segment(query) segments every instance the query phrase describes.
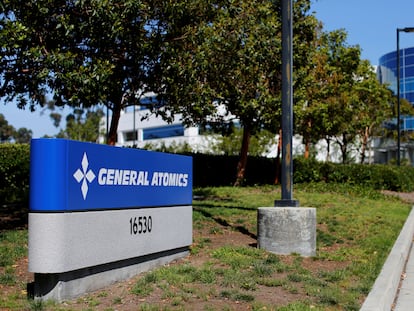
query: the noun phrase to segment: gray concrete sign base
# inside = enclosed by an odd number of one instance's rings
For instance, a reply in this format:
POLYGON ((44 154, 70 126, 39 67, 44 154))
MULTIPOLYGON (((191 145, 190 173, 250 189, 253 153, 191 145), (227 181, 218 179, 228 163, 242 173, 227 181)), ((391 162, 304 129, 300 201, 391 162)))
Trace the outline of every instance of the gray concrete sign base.
POLYGON ((276 254, 287 255, 295 253, 305 257, 316 256, 316 208, 284 207, 260 207, 258 210, 258 217, 257 221, 258 229, 258 247, 276 254))
POLYGON ((32 284, 31 293, 27 293, 36 300, 52 300, 60 302, 64 300, 75 298, 85 293, 100 289, 116 282, 128 279, 138 274, 168 263, 174 260, 182 258, 189 254, 188 247, 181 248, 121 261, 113 263, 61 273, 53 273, 47 274, 39 273, 35 273, 34 278, 34 284, 32 284))

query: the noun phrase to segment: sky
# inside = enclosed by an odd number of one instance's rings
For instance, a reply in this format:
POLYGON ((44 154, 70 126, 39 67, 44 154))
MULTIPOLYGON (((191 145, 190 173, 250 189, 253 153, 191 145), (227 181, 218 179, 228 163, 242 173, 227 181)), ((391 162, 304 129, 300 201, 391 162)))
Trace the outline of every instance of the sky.
MULTIPOLYGON (((316 12, 316 16, 324 25, 324 29, 328 31, 339 29, 344 29, 348 34, 348 38, 347 43, 351 45, 359 45, 362 50, 362 59, 368 59, 372 65, 378 65, 378 61, 381 56, 385 54, 396 50, 396 28, 414 27, 414 0, 313 0, 312 11, 316 12)), ((410 47, 414 47, 414 33, 408 33, 400 32, 400 48, 410 47)))
MULTIPOLYGON (((351 45, 359 45, 362 50, 362 58, 370 61, 372 65, 377 65, 380 57, 385 54, 396 50, 396 28, 414 27, 414 0, 313 0, 311 11, 315 12, 317 17, 324 25, 324 30, 329 31, 339 29, 344 29, 348 34, 347 44, 351 45)), ((51 136, 59 132, 59 129, 55 128, 47 113, 41 114, 39 110, 33 113, 28 110, 19 110, 12 104, 5 105, 0 100, 0 111, 5 117, 8 122, 17 129, 23 127, 33 130, 33 138, 38 138, 47 135, 51 136)), ((400 48, 410 47, 414 47, 414 33, 406 33, 400 32, 400 48)), ((63 113, 69 113, 68 108, 63 113)))

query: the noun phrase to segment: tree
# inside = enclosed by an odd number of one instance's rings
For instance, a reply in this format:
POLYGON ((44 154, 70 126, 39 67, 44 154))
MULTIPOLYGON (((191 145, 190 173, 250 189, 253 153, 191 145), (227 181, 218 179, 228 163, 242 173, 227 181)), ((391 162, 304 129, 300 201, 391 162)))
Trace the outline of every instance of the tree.
POLYGON ((321 114, 316 116, 319 127, 317 132, 321 138, 325 138, 329 146, 331 140, 334 140, 340 147, 342 154, 343 162, 347 162, 348 148, 349 144, 353 139, 352 133, 349 132, 348 124, 356 112, 359 108, 353 97, 352 88, 355 82, 356 73, 360 60, 360 50, 359 46, 349 46, 346 42, 347 33, 343 30, 337 30, 326 33, 322 33, 321 40, 321 50, 322 56, 325 73, 320 73, 319 80, 319 85, 323 85, 323 91, 319 96, 316 109, 321 114))
POLYGON ((328 55, 327 38, 321 23, 315 29, 314 39, 312 43, 312 47, 309 49, 307 65, 300 68, 300 73, 303 78, 302 83, 297 86, 294 93, 297 104, 294 106, 295 124, 295 130, 302 136, 305 147, 305 152, 304 157, 309 159, 310 155, 311 144, 317 143, 321 138, 325 137, 325 125, 328 121, 330 117, 327 110, 326 99, 329 95, 329 87, 332 78, 331 71, 328 65, 328 55))
POLYGON ((353 90, 356 94, 359 110, 352 120, 352 128, 354 128, 361 144, 360 153, 360 162, 364 164, 366 151, 370 138, 374 132, 378 132, 382 126, 384 121, 388 119, 392 116, 392 104, 391 106, 392 95, 385 85, 380 84, 370 63, 366 60, 362 60, 360 63, 356 74, 357 80, 353 90))
MULTIPOLYGON (((224 135, 217 135, 216 140, 213 144, 211 149, 213 153, 217 154, 234 155, 238 155, 240 154, 243 132, 241 129, 235 128, 230 134, 224 135)), ((270 153, 276 142, 276 138, 274 134, 269 131, 265 130, 260 131, 251 136, 249 150, 249 155, 254 156, 263 156, 270 153)))
POLYGON ((17 143, 29 143, 32 137, 32 130, 28 129, 24 127, 17 130, 11 125, 8 122, 5 118, 4 115, 0 113, 0 143, 8 142, 13 141, 17 143))
POLYGON ((46 105, 46 95, 52 92, 54 101, 57 106, 68 105, 74 107, 87 108, 100 104, 107 106, 112 112, 112 117, 108 140, 110 144, 115 143, 120 110, 138 102, 141 92, 145 92, 148 73, 159 51, 153 49, 152 39, 157 39, 159 27, 149 13, 156 11, 152 1, 118 0, 109 1, 93 0, 78 1, 72 0, 63 1, 33 0, 23 1, 10 0, 2 2, 3 12, 0 16, 0 96, 8 102, 17 101, 17 105, 22 108, 28 106, 33 111, 37 105, 46 105))
POLYGON ((31 130, 24 127, 23 128, 19 128, 18 130, 14 132, 13 136, 16 143, 22 143, 28 144, 32 138, 33 133, 32 130, 31 130))
MULTIPOLYGON (((235 185, 239 185, 244 177, 251 135, 263 129, 268 129, 275 133, 280 128, 280 98, 281 82, 280 78, 281 62, 281 28, 280 3, 262 0, 246 1, 216 1, 215 9, 206 20, 195 23, 190 22, 178 28, 176 24, 169 26, 169 35, 177 40, 169 40, 162 53, 157 74, 161 78, 156 91, 165 105, 162 110, 156 111, 168 118, 172 114, 182 113, 185 124, 203 124, 211 122, 226 125, 230 116, 237 119, 243 130, 242 141, 235 185)), ((296 65, 300 67, 306 54, 307 43, 313 39, 313 29, 316 19, 308 13, 310 2, 306 0, 297 0, 295 4, 294 14, 296 59, 296 65)), ((165 23, 184 13, 190 16, 198 16, 180 6, 180 11, 171 10, 170 14, 162 17, 165 23)))
POLYGON ((98 138, 99 138, 101 121, 104 114, 102 110, 98 108, 94 110, 93 109, 89 109, 85 111, 81 109, 74 109, 73 113, 69 114, 66 118, 66 128, 60 131, 57 135, 58 138, 64 138, 76 140, 81 141, 93 142, 97 142, 98 138))
MULTIPOLYGON (((394 95, 392 90, 388 90, 391 98, 390 102, 391 102, 390 106, 392 111, 392 115, 385 121, 380 129, 374 128, 374 134, 378 135, 382 135, 383 137, 392 139, 392 140, 396 141, 398 136, 397 125, 398 121, 397 120, 397 109, 398 107, 397 102, 398 100, 396 95, 394 95)), ((400 98, 400 103, 401 123, 404 116, 414 116, 414 108, 412 104, 408 100, 404 98, 400 98)), ((400 136, 401 141, 408 141, 413 140, 414 133, 411 131, 404 131, 402 126, 400 132, 401 138, 400 136)))
POLYGON ((4 115, 0 113, 0 143, 2 143, 10 141, 13 137, 15 130, 13 126, 11 124, 10 126, 8 122, 5 118, 4 115))
MULTIPOLYGON (((323 32, 321 24, 316 30, 315 48, 311 50, 308 66, 304 68, 308 72, 298 93, 300 97, 300 104, 295 107, 297 129, 304 138, 307 151, 310 144, 326 138, 329 147, 331 140, 339 145, 344 163, 349 161, 348 157, 350 144, 355 143, 358 137, 361 144, 361 158, 362 162, 368 141, 374 127, 378 127, 391 114, 389 91, 377 81, 374 71, 368 61, 360 59, 360 48, 356 46, 349 46, 346 42, 347 33, 343 30, 337 30, 329 32, 323 32)), ((329 158, 329 149, 327 153, 329 158)))

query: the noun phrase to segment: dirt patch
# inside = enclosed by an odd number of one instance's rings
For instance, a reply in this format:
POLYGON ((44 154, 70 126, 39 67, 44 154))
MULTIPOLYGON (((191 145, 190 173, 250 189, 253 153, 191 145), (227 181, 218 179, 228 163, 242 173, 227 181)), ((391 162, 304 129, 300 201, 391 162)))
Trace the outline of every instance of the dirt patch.
POLYGON ((394 196, 399 198, 403 201, 409 203, 414 204, 414 192, 398 192, 386 190, 383 190, 382 193, 386 195, 394 196))

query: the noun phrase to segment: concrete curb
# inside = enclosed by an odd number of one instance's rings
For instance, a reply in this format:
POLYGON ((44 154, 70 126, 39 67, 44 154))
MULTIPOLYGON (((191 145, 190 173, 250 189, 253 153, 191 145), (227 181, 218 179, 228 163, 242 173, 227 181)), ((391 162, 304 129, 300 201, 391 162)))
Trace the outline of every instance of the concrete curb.
POLYGON ((410 213, 384 265, 371 290, 360 310, 361 311, 387 311, 391 310, 396 296, 403 271, 409 254, 413 239, 414 233, 414 208, 412 208, 410 213))

